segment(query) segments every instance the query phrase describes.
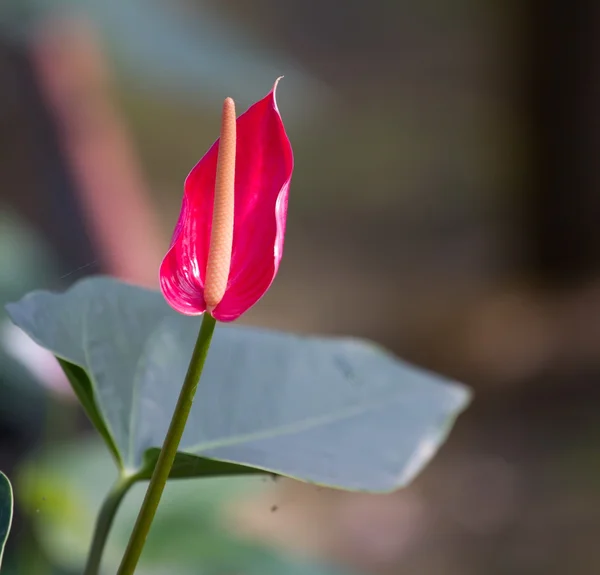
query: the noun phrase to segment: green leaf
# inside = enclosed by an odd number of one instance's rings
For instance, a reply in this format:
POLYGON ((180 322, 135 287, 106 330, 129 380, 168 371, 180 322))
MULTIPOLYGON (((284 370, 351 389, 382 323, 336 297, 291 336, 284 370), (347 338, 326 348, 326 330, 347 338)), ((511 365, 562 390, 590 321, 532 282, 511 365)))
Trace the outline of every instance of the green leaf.
MULTIPOLYGON (((424 467, 446 437, 457 414, 470 402, 469 389, 407 364, 370 343, 354 339, 316 338, 219 324, 215 334, 193 409, 182 442, 173 476, 202 476, 266 470, 310 482, 349 490, 390 491, 405 485, 424 467)), ((36 291, 6 308, 12 320, 35 340, 58 357, 89 416, 125 472, 149 478, 162 444, 199 328, 199 319, 176 314, 164 301, 160 293, 124 284, 106 277, 81 280, 62 295, 36 291)))
POLYGON ((13 512, 13 496, 11 484, 7 477, 0 471, 0 567, 1 569, 3 555, 5 546, 11 527, 13 512))
MULTIPOLYGON (((243 573, 247 575, 333 575, 334 571, 321 566, 295 561, 234 536, 226 528, 224 517, 229 506, 234 507, 237 500, 270 486, 262 478, 245 476, 188 481, 168 482, 136 574, 143 575, 220 575, 227 573, 243 573)), ((78 443, 53 449, 26 464, 19 475, 19 502, 32 523, 36 539, 42 547, 42 556, 48 557, 53 565, 74 573, 81 573, 91 539, 94 520, 102 501, 102 497, 117 476, 102 443, 95 441, 78 441, 78 443)), ((145 486, 139 484, 134 486, 123 502, 118 513, 103 556, 103 573, 116 573, 145 491, 145 486)), ((265 513, 272 513, 267 506, 265 513)))

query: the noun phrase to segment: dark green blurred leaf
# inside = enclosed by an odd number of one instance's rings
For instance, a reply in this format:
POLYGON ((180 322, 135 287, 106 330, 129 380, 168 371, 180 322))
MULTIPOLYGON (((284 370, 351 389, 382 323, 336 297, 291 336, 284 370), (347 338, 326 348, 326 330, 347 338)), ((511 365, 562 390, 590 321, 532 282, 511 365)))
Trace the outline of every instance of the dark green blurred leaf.
POLYGON ((9 534, 12 521, 13 509, 13 496, 11 484, 7 477, 0 471, 0 566, 1 568, 4 549, 9 534))
MULTIPOLYGON (((470 395, 466 388, 404 363, 370 343, 353 339, 311 338, 264 330, 218 325, 198 393, 181 446, 182 456, 175 467, 177 476, 202 476, 266 470, 310 482, 351 490, 388 491, 402 487, 419 472, 444 441, 457 414, 467 405, 470 395)), ((78 283, 63 295, 36 291, 7 308, 13 321, 35 340, 58 356, 87 412, 125 472, 149 477, 166 432, 199 328, 199 318, 182 317, 166 305, 160 293, 127 285, 108 278, 91 278, 78 283)))
POLYGON ((56 263, 47 245, 15 212, 5 210, 0 204, 0 301, 5 302, 15 298, 25 290, 33 289, 33 286, 45 284, 53 278, 56 271, 56 263))
POLYGON ((0 304, 2 308, 0 312, 0 420, 28 433, 40 425, 46 400, 46 389, 41 385, 38 377, 15 351, 20 343, 15 337, 16 330, 5 315, 3 307, 5 303, 40 285, 48 285, 56 274, 57 267, 47 245, 16 213, 7 210, 0 204, 0 304))
MULTIPOLYGON (((227 478, 169 482, 154 521, 138 571, 140 575, 219 575, 226 573, 243 573, 247 575, 333 575, 333 570, 286 559, 259 546, 245 542, 227 532, 223 518, 225 505, 234 505, 235 501, 269 485, 257 477, 231 477, 227 478)), ((87 442, 47 452, 41 459, 27 463, 19 477, 19 500, 32 521, 36 536, 42 548, 56 566, 80 573, 92 534, 93 523, 102 499, 116 475, 107 453, 100 442, 87 442)), ((104 555, 103 573, 115 574, 144 495, 145 486, 137 484, 125 499, 115 521, 104 555)))

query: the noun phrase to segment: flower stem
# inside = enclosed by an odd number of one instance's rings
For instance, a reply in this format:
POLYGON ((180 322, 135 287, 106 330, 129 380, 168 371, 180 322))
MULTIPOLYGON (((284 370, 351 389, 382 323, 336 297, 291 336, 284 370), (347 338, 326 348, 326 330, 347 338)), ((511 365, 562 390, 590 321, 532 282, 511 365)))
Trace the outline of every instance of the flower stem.
POLYGON ((209 313, 205 313, 189 366, 165 440, 153 472, 149 485, 126 550, 121 562, 117 575, 133 575, 138 562, 172 467, 176 456, 179 444, 183 434, 210 345, 215 326, 215 320, 209 313))
POLYGON ((100 510, 96 523, 92 543, 85 568, 84 575, 97 575, 99 572, 102 556, 113 521, 119 506, 123 498, 130 488, 139 478, 135 475, 122 475, 118 479, 105 499, 100 510))

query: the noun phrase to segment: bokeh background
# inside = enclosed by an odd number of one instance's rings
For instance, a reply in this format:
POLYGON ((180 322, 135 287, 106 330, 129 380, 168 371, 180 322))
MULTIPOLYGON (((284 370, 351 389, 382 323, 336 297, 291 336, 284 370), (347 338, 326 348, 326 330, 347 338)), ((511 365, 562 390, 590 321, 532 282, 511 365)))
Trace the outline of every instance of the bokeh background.
MULTIPOLYGON (((600 5, 597 1, 351 0, 169 0, 4 0, 0 6, 0 301, 11 301, 33 288, 60 289, 89 274, 106 273, 152 287, 179 210, 184 177, 218 135, 220 101, 232 95, 240 111, 264 95, 283 73, 277 99, 296 153, 285 255, 276 284, 242 322, 301 332, 354 335, 373 339, 407 359, 470 384, 477 395, 440 454, 410 488, 388 496, 345 494, 280 480, 251 487, 240 481, 185 485, 199 498, 192 512, 175 491, 164 509, 149 554, 176 558, 168 570, 146 562, 143 573, 316 573, 325 565, 350 573, 433 575, 600 574, 600 39, 600 5)), ((110 483, 102 453, 54 362, 33 346, 2 317, 0 355, 0 466, 15 482, 19 515, 7 550, 8 574, 79 573, 95 508, 110 483)), ((136 508, 133 500, 129 516, 120 517, 124 534, 136 508)), ((113 543, 116 556, 124 538, 113 543)))

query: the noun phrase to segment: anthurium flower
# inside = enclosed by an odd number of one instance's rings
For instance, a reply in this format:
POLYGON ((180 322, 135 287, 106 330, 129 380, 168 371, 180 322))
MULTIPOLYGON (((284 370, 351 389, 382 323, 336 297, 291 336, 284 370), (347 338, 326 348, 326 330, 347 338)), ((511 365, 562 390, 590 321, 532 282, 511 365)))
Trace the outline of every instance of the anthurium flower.
POLYGON ((257 302, 269 288, 278 270, 283 251, 289 189, 293 168, 293 152, 275 101, 276 82, 271 92, 235 120, 234 102, 229 98, 224 103, 221 136, 192 170, 185 181, 183 202, 170 247, 160 267, 160 285, 167 302, 176 310, 187 315, 198 315, 207 311, 220 321, 233 321, 257 302))

